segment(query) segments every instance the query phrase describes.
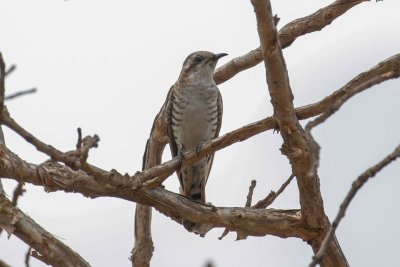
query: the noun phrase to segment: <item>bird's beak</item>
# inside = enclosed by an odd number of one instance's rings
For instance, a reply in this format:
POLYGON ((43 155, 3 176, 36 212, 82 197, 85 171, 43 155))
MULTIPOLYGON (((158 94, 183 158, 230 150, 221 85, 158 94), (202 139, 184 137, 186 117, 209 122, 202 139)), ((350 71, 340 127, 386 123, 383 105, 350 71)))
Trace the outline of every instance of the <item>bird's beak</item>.
POLYGON ((229 55, 226 53, 218 53, 220 54, 215 54, 214 57, 217 61, 218 60, 223 57, 229 55))

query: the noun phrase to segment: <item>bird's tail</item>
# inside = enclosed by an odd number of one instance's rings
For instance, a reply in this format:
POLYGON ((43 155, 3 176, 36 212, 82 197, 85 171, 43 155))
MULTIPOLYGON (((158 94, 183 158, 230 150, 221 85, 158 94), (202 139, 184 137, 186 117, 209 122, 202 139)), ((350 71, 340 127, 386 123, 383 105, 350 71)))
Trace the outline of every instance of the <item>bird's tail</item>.
POLYGON ((205 204, 206 199, 205 196, 205 185, 207 178, 208 172, 205 171, 205 164, 202 162, 196 162, 195 164, 187 166, 182 166, 180 173, 181 184, 182 188, 182 193, 194 201, 199 202, 205 204))
MULTIPOLYGON (((187 166, 182 166, 180 176, 182 180, 181 184, 182 188, 182 193, 194 201, 205 204, 206 200, 205 193, 205 184, 207 180, 208 172, 205 167, 204 160, 200 160, 200 162, 196 162, 195 164, 187 166)), ((183 220, 182 223, 185 228, 192 233, 194 227, 196 226, 196 223, 188 220, 183 220)))

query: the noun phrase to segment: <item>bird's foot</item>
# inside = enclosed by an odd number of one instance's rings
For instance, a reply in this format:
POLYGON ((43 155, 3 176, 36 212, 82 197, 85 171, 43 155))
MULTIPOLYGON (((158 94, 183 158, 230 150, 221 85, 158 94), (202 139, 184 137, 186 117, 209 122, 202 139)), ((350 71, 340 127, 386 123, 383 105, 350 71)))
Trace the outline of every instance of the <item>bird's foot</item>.
POLYGON ((180 161, 182 162, 185 158, 185 153, 184 148, 180 148, 178 152, 178 156, 180 161))
POLYGON ((200 157, 201 149, 205 142, 203 141, 201 142, 196 146, 195 151, 198 158, 200 157))

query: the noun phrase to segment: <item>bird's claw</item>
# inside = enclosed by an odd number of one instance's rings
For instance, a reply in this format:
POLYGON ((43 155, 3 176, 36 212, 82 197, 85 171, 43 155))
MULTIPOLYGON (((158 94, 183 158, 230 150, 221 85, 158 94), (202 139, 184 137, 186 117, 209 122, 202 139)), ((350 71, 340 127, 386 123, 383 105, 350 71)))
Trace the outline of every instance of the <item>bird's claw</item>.
POLYGON ((200 157, 201 149, 204 143, 205 142, 202 142, 198 144, 195 149, 196 154, 198 158, 200 157))
POLYGON ((180 150, 179 148, 178 154, 179 160, 182 161, 185 159, 185 152, 183 148, 181 148, 180 150))

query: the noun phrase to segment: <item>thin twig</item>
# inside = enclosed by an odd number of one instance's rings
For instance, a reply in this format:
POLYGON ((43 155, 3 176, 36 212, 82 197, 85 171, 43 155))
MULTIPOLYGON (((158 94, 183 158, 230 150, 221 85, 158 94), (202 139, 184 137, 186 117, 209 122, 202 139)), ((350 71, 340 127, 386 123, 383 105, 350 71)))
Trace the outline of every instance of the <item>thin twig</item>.
POLYGON ((275 193, 275 191, 271 191, 268 195, 268 196, 263 199, 259 201, 254 205, 253 204, 252 208, 259 209, 266 208, 272 204, 275 200, 286 188, 290 183, 293 180, 294 176, 292 173, 290 176, 281 186, 275 193))
POLYGON ((30 263, 29 263, 31 255, 31 251, 32 249, 30 246, 29 248, 25 255, 25 265, 26 267, 30 267, 30 263))
POLYGON ((252 180, 251 183, 250 188, 249 186, 249 191, 248 193, 246 202, 245 207, 250 207, 252 202, 253 193, 256 186, 256 180, 252 180))
MULTIPOLYGON (((246 198, 245 208, 249 208, 251 206, 253 194, 255 188, 257 183, 256 180, 252 180, 250 185, 249 188, 248 194, 246 198)), ((224 232, 222 234, 218 239, 221 240, 230 232, 229 228, 225 228, 224 232)))
POLYGON ((77 128, 78 138, 76 148, 76 149, 80 149, 82 146, 82 131, 80 127, 77 128))
POLYGON ((48 145, 41 141, 29 132, 22 127, 17 123, 11 117, 6 108, 5 107, 1 115, 1 123, 5 125, 16 132, 28 142, 36 147, 36 149, 50 156, 51 159, 53 160, 62 162, 74 169, 82 169, 100 179, 104 179, 103 175, 107 172, 99 168, 97 168, 86 163, 86 160, 88 152, 91 148, 96 147, 100 139, 97 135, 92 136, 88 136, 83 139, 83 145, 80 149, 69 151, 64 153, 50 145, 48 145))
POLYGON ((77 158, 73 166, 77 169, 84 169, 87 164, 87 160, 89 153, 90 149, 99 147, 98 146, 98 142, 99 144, 100 139, 98 135, 91 136, 87 136, 82 139, 82 133, 81 128, 78 128, 78 137, 77 146, 76 144, 77 149, 74 151, 68 152, 64 154, 75 156, 77 158))
POLYGON ((338 111, 343 104, 349 99, 356 94, 361 92, 371 87, 389 79, 398 78, 400 70, 388 70, 387 72, 376 76, 356 86, 351 88, 351 90, 346 91, 344 95, 331 104, 331 107, 322 114, 315 119, 309 122, 306 127, 306 131, 310 131, 311 129, 324 122, 337 111, 338 111))
POLYGON ((27 191, 23 188, 24 184, 20 182, 16 187, 13 192, 12 202, 14 206, 17 206, 17 204, 19 197, 23 195, 24 191, 25 192, 27 191))
MULTIPOLYGON (((249 207, 257 209, 261 209, 266 208, 273 203, 274 200, 281 194, 294 178, 294 177, 293 173, 281 186, 276 192, 272 191, 270 193, 267 197, 262 200, 261 200, 255 204, 256 205, 251 206, 252 197, 254 189, 256 185, 256 181, 254 180, 251 181, 251 184, 249 188, 249 192, 247 197, 246 206, 244 207, 249 207)), ((224 232, 222 234, 218 239, 221 240, 230 232, 230 228, 225 228, 224 232)), ((242 239, 245 237, 243 236, 240 238, 242 239)))
POLYGON ((16 70, 16 65, 14 64, 10 66, 5 72, 5 76, 8 76, 9 75, 16 70))
POLYGON ((310 263, 309 267, 313 267, 320 263, 324 257, 329 243, 330 243, 339 224, 341 220, 345 215, 345 213, 352 200, 358 191, 369 179, 373 177, 385 167, 399 157, 400 157, 400 145, 395 148, 395 150, 378 163, 372 167, 368 169, 363 173, 353 182, 350 190, 341 204, 339 211, 335 218, 318 251, 313 258, 312 262, 310 263))
POLYGON ((220 237, 217 238, 220 240, 221 240, 226 236, 228 235, 230 231, 229 228, 225 228, 223 232, 220 237))
POLYGON ((12 100, 21 96, 22 96, 35 93, 37 92, 37 89, 36 88, 32 88, 30 89, 19 91, 15 93, 5 96, 5 100, 12 100))

